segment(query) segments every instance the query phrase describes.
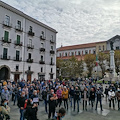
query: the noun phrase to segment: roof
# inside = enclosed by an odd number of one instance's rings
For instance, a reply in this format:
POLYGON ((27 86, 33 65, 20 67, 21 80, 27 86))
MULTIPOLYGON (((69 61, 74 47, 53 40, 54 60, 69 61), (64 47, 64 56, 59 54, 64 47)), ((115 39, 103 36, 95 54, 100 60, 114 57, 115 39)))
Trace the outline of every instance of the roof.
POLYGON ((108 42, 114 40, 118 38, 120 38, 120 35, 117 35, 113 37, 108 40, 108 42))
POLYGON ((50 30, 56 33, 58 32, 54 29, 48 26, 43 23, 42 23, 39 21, 31 17, 19 10, 7 4, 0 0, 0 6, 1 6, 15 13, 20 15, 21 16, 37 24, 50 30))
POLYGON ((102 41, 100 42, 96 42, 92 43, 82 44, 69 46, 61 47, 57 49, 57 51, 61 51, 70 50, 78 49, 87 48, 96 47, 96 44, 98 43, 102 43, 107 41, 102 41))

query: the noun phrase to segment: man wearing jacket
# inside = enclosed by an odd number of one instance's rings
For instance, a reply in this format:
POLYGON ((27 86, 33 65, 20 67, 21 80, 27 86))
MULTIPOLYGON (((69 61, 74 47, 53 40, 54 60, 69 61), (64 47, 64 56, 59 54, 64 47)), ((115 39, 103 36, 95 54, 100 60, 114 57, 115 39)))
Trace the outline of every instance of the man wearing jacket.
POLYGON ((119 87, 117 93, 116 91, 116 95, 118 102, 118 110, 120 110, 120 89, 119 87))
POLYGON ((80 92, 77 86, 74 93, 74 112, 75 110, 75 105, 77 101, 77 112, 79 112, 79 104, 80 96, 80 92))
POLYGON ((103 95, 101 90, 98 88, 96 92, 97 97, 96 104, 96 109, 94 110, 98 110, 97 109, 98 102, 100 102, 101 111, 103 111, 102 106, 102 95, 103 95))
POLYGON ((18 104, 17 104, 20 109, 20 120, 24 120, 24 106, 26 98, 25 97, 25 93, 26 92, 22 91, 21 96, 18 100, 18 104))

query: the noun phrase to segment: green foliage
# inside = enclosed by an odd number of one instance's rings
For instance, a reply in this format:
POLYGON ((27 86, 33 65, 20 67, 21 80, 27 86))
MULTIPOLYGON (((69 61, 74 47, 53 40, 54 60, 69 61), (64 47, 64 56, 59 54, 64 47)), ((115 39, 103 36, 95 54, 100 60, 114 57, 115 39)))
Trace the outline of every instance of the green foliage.
POLYGON ((91 77, 93 68, 95 67, 95 63, 96 59, 95 55, 91 54, 87 54, 86 56, 85 54, 84 61, 85 61, 88 72, 88 77, 91 77))
POLYGON ((78 61, 74 56, 70 59, 66 60, 57 59, 57 69, 58 67, 60 71, 61 69, 61 76, 66 78, 70 77, 68 78, 74 78, 81 75, 83 71, 83 62, 82 61, 78 61))

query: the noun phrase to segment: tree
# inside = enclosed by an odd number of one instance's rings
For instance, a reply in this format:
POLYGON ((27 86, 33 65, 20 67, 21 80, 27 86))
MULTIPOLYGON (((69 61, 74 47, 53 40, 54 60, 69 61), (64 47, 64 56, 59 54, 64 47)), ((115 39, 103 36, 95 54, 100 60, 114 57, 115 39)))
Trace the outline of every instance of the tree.
POLYGON ((108 61, 108 65, 109 63, 109 54, 101 52, 99 52, 98 57, 99 65, 101 69, 102 75, 103 78, 104 76, 105 70, 107 63, 107 59, 108 61))
POLYGON ((115 57, 114 55, 115 61, 116 71, 117 75, 119 71, 120 73, 120 51, 118 50, 115 51, 115 57))
POLYGON ((65 60, 57 59, 56 65, 57 63, 57 67, 59 70, 60 73, 61 71, 61 76, 64 77, 74 78, 81 75, 83 71, 83 62, 82 61, 78 61, 73 55, 71 58, 72 59, 65 60))
POLYGON ((95 67, 95 55, 93 54, 87 54, 86 56, 85 54, 84 61, 85 61, 88 72, 88 77, 91 77, 93 68, 95 67))

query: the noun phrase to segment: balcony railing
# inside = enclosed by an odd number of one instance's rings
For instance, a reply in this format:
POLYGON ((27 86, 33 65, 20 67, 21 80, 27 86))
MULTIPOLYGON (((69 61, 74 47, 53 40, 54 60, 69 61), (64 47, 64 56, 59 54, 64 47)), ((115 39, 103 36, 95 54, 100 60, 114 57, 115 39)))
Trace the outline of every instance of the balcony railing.
POLYGON ((40 48, 40 52, 45 52, 45 48, 40 48))
POLYGON ((7 43, 11 43, 11 39, 9 39, 2 37, 2 42, 7 43))
POLYGON ((55 51, 54 50, 50 50, 50 54, 55 54, 55 51))
POLYGON ((29 63, 33 63, 33 59, 27 59, 28 64, 29 63))
POLYGON ((20 58, 14 57, 13 60, 16 61, 22 61, 22 56, 21 58, 19 57, 20 58))
POLYGON ((45 64, 45 61, 41 60, 38 62, 41 64, 45 64))
POLYGON ((52 44, 56 43, 52 40, 50 40, 50 43, 52 44))
POLYGON ((17 46, 22 46, 24 44, 21 42, 14 41, 14 44, 17 46))
POLYGON ((30 49, 34 49, 34 45, 28 44, 27 43, 27 48, 30 49))
POLYGON ((50 62, 50 65, 54 65, 54 63, 52 62, 50 62))
POLYGON ((4 21, 3 20, 3 24, 5 27, 12 28, 12 24, 8 22, 4 21))
POLYGON ((2 55, 1 54, 0 58, 4 60, 10 60, 10 56, 2 55))
POLYGON ((28 35, 33 36, 35 35, 35 33, 31 31, 28 31, 28 35))
POLYGON ((45 40, 45 37, 44 36, 40 36, 40 38, 41 40, 45 40))
POLYGON ((20 32, 23 32, 23 28, 18 26, 15 26, 15 29, 20 32))

